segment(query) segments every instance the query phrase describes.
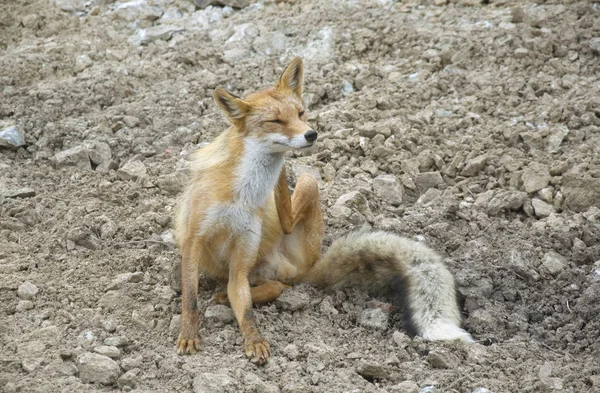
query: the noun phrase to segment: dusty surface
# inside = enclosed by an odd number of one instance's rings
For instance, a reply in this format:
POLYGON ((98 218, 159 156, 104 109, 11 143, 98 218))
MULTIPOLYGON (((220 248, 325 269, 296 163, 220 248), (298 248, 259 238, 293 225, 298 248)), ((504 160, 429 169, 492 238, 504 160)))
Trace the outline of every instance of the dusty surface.
MULTIPOLYGON (((0 390, 7 392, 177 391, 318 392, 600 392, 600 39, 600 4, 568 1, 541 4, 491 1, 486 6, 474 1, 446 2, 341 1, 255 4, 241 10, 220 7, 198 10, 187 0, 121 2, 64 0, 0 3, 0 132, 13 125, 25 135, 25 146, 0 149, 0 390), (396 318, 365 321, 365 315, 387 313, 387 307, 356 291, 328 293, 305 285, 291 290, 282 301, 256 310, 258 322, 274 353, 268 367, 256 368, 242 356, 239 332, 227 309, 211 308, 201 323, 204 350, 195 356, 177 357, 174 348, 180 300, 171 283, 173 265, 178 259, 169 230, 171 211, 180 188, 186 153, 226 127, 211 98, 216 85, 242 95, 272 83, 287 61, 300 54, 305 60, 306 97, 312 122, 321 135, 318 154, 288 160, 295 174, 309 166, 320 173, 328 242, 341 232, 366 222, 421 239, 446 256, 466 299, 466 326, 478 340, 478 345, 432 344, 406 338, 396 318), (359 193, 337 203, 339 196, 355 191, 359 193)), ((211 306, 215 285, 203 279, 199 303, 202 314, 211 306)))

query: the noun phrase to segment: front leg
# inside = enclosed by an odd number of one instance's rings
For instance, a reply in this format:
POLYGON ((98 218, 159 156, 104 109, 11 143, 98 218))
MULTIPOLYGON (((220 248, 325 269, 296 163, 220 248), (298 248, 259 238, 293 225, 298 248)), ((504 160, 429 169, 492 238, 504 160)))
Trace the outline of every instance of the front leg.
POLYGON ((251 291, 248 276, 256 260, 258 244, 260 237, 256 240, 256 236, 251 235, 252 239, 239 239, 236 243, 230 266, 229 279, 227 290, 229 300, 241 330, 243 339, 243 345, 246 356, 255 364, 262 365, 266 363, 270 355, 269 345, 261 336, 258 330, 253 313, 251 291))
POLYGON ((181 355, 184 354, 193 354, 200 350, 201 344, 199 332, 199 314, 197 304, 197 297, 198 291, 200 247, 201 243, 200 239, 196 238, 190 238, 184 242, 182 250, 182 265, 181 270, 182 298, 181 331, 176 343, 177 353, 181 355))

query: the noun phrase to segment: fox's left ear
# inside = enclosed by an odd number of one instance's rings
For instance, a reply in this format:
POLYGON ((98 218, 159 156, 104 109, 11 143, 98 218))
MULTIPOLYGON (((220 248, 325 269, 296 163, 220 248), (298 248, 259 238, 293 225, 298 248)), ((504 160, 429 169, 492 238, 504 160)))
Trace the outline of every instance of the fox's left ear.
POLYGON ((276 90, 284 92, 291 92, 295 94, 301 99, 303 88, 303 64, 301 58, 297 57, 289 64, 279 79, 276 85, 276 90))
POLYGON ((240 98, 229 93, 223 89, 217 88, 214 93, 214 98, 216 103, 227 117, 234 123, 239 120, 243 119, 246 115, 249 109, 247 102, 240 98))

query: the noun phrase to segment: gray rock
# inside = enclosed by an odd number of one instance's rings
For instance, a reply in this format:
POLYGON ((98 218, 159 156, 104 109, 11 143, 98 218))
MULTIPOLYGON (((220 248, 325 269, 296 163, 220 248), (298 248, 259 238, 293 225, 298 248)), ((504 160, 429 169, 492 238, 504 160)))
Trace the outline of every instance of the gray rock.
POLYGON ((428 353, 427 360, 433 368, 442 369, 452 369, 456 367, 461 363, 458 357, 452 353, 441 350, 433 350, 428 353))
POLYGON ((430 188, 423 194, 422 194, 416 202, 417 205, 426 205, 432 202, 437 199, 442 195, 442 191, 439 190, 435 188, 430 188))
POLYGON ((107 143, 99 141, 87 141, 82 145, 87 151, 89 158, 94 165, 99 165, 103 163, 111 160, 112 156, 111 148, 107 143))
POLYGON ((74 71, 78 73, 84 70, 93 64, 93 63, 92 59, 86 54, 82 54, 84 55, 79 55, 75 60, 75 62, 74 71))
POLYGON ((117 359, 121 356, 121 352, 118 347, 112 346, 99 346, 93 349, 98 354, 106 356, 113 359, 117 359))
POLYGON ((371 361, 361 360, 358 365, 356 372, 364 378, 372 380, 373 379, 383 379, 387 378, 389 374, 381 364, 371 361))
POLYGON ((529 50, 525 48, 521 47, 514 50, 514 57, 518 59, 520 59, 528 57, 529 53, 529 50))
POLYGON ((251 2, 248 0, 192 0, 198 8, 203 9, 211 5, 217 5, 228 6, 239 9, 247 7, 251 2))
POLYGON ((236 383, 235 380, 226 374, 207 373, 203 373, 196 376, 193 381, 193 393, 224 393, 236 391, 234 387, 236 383))
POLYGON ((519 210, 527 200, 527 193, 519 191, 514 191, 509 190, 505 191, 500 191, 492 198, 488 204, 487 209, 488 214, 492 215, 496 215, 504 211, 510 210, 515 211, 519 210))
POLYGON ((116 277, 104 290, 107 291, 119 289, 123 287, 125 283, 137 283, 143 281, 144 273, 142 272, 128 272, 126 273, 122 273, 116 276, 116 277))
POLYGON ((112 318, 109 318, 102 320, 101 325, 104 330, 109 333, 112 333, 116 331, 117 327, 117 323, 112 318))
POLYGON ((121 373, 119 365, 113 360, 108 357, 103 355, 86 352, 77 357, 77 366, 79 374, 79 378, 85 383, 100 383, 106 385, 111 385, 116 383, 121 373))
POLYGON ((278 31, 270 32, 260 36, 255 39, 251 47, 259 54, 263 56, 276 56, 281 54, 286 50, 288 38, 282 33, 278 31))
POLYGON ((418 393, 419 389, 419 387, 415 382, 411 381, 404 381, 400 383, 392 386, 387 389, 391 393, 418 393))
POLYGON ((484 169, 487 162, 489 158, 486 154, 475 157, 467 162, 467 163, 461 172, 461 176, 465 176, 469 177, 477 175, 480 171, 484 169))
POLYGON ((177 7, 171 6, 164 13, 160 19, 160 23, 164 24, 173 23, 178 21, 183 17, 183 13, 177 7))
POLYGON ((366 327, 383 330, 387 329, 388 325, 389 318, 389 314, 379 308, 375 308, 371 309, 367 309, 362 312, 359 320, 359 324, 366 327))
POLYGON ((539 275, 536 271, 531 268, 531 262, 525 259, 520 251, 512 249, 509 254, 510 266, 515 272, 531 282, 535 282, 539 279, 539 275))
POLYGON ((39 288, 35 285, 28 281, 26 281, 19 286, 17 290, 17 294, 19 298, 26 300, 31 300, 35 298, 39 291, 39 288))
POLYGON ((544 217, 548 217, 550 214, 555 213, 555 209, 552 205, 537 198, 533 198, 531 201, 534 211, 535 215, 542 218, 544 217))
POLYGON ((306 293, 298 291, 297 289, 283 291, 276 301, 276 302, 282 309, 290 311, 295 311, 306 307, 309 303, 310 298, 306 293))
POLYGON ((548 166, 538 163, 533 162, 524 170, 522 178, 524 188, 527 193, 535 192, 543 188, 548 186, 551 178, 548 166))
POLYGON ((75 243, 76 245, 87 248, 91 250, 97 250, 100 246, 99 240, 96 237, 89 229, 82 226, 73 228, 69 231, 67 235, 67 239, 75 243))
POLYGON ((18 148, 25 145, 25 139, 23 134, 20 130, 15 124, 6 128, 0 132, 0 147, 18 148))
POLYGON ((589 46, 591 50, 597 54, 600 54, 600 37, 594 37, 589 40, 589 46))
POLYGON ((299 355, 299 351, 296 345, 294 344, 288 344, 283 350, 283 352, 288 359, 291 360, 295 360, 299 355))
POLYGON ((169 326, 169 332, 173 335, 175 335, 179 333, 181 326, 181 315, 177 314, 179 315, 174 315, 171 320, 169 326))
POLYGON ((180 32, 184 30, 184 28, 172 25, 159 25, 144 29, 140 29, 128 39, 129 43, 136 46, 146 45, 151 42, 158 40, 168 41, 176 32, 180 32))
POLYGON ((415 180, 415 184, 418 190, 421 194, 431 188, 435 188, 442 189, 446 188, 446 184, 441 176, 440 172, 434 171, 436 172, 430 172, 420 173, 416 175, 415 180))
POLYGON ((126 181, 131 180, 137 180, 146 177, 147 173, 145 165, 139 160, 134 158, 134 159, 127 161, 117 172, 117 174, 121 179, 126 181))
POLYGON ((26 359, 22 361, 21 365, 24 371, 28 373, 32 373, 33 372, 42 364, 43 360, 42 358, 29 358, 31 359, 26 359))
POLYGON ((231 308, 224 305, 213 305, 215 306, 210 306, 206 309, 204 317, 208 320, 214 322, 226 324, 235 321, 235 316, 231 308))
POLYGON ((367 199, 358 191, 352 191, 352 192, 344 194, 339 197, 334 204, 334 207, 345 207, 350 209, 355 210, 361 213, 366 213, 369 209, 367 199))
POLYGON ((2 190, 0 193, 1 196, 7 198, 27 198, 32 197, 36 195, 35 190, 31 189, 33 188, 23 187, 25 188, 14 189, 2 190))
POLYGON ((133 369, 138 369, 142 368, 143 364, 143 359, 141 355, 136 355, 138 356, 131 356, 126 358, 121 361, 121 366, 125 371, 129 371, 133 369))
POLYGON ((28 300, 20 300, 15 308, 15 309, 17 312, 21 312, 29 310, 34 308, 34 304, 32 301, 28 300))
POLYGON ((375 178, 372 183, 375 194, 385 202, 388 202, 394 206, 399 206, 402 202, 404 191, 402 185, 398 181, 394 175, 389 175, 380 175, 375 178))
POLYGON ((162 13, 161 7, 149 5, 147 1, 134 0, 123 3, 117 4, 112 13, 118 18, 129 21, 147 20, 152 21, 161 17, 162 13))
POLYGON ((186 184, 187 178, 183 173, 178 172, 175 172, 160 176, 157 182, 158 187, 169 194, 173 195, 177 195, 182 191, 186 184))
POLYGON ((58 8, 64 11, 71 12, 71 13, 83 11, 85 10, 85 5, 86 1, 84 0, 55 0, 55 3, 58 8))
POLYGON ((119 377, 117 384, 118 384, 119 388, 129 387, 133 389, 136 388, 138 381, 138 376, 141 372, 141 370, 136 368, 128 371, 119 377))
POLYGON ((600 207, 600 178, 587 178, 579 175, 569 174, 565 174, 562 178, 562 192, 564 196, 566 206, 570 209, 576 212, 583 212, 594 206, 600 207))
MULTIPOLYGON (((559 125, 552 129, 550 134, 547 139, 547 151, 550 153, 557 153, 560 149, 560 147, 564 139, 569 133, 569 129, 563 125, 559 125)), ((551 170, 552 173, 552 167, 551 170)))
POLYGON ((548 251, 544 256, 542 262, 542 266, 551 274, 555 276, 559 273, 564 270, 564 269, 567 264, 566 258, 554 251, 548 251))
POLYGON ((82 146, 75 146, 75 147, 65 150, 55 154, 54 158, 56 163, 58 167, 70 166, 74 166, 83 169, 90 170, 92 169, 90 160, 88 152, 86 148, 82 146))
POLYGON ((116 336, 114 337, 109 337, 104 340, 104 344, 109 346, 122 347, 129 345, 130 340, 124 337, 116 336))

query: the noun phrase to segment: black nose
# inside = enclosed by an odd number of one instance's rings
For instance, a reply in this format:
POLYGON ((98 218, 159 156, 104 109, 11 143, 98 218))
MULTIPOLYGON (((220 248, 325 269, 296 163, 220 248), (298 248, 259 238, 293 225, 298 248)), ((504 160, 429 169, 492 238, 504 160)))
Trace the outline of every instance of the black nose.
POLYGON ((317 138, 318 134, 314 130, 310 130, 305 133, 305 139, 309 142, 314 142, 317 138))

